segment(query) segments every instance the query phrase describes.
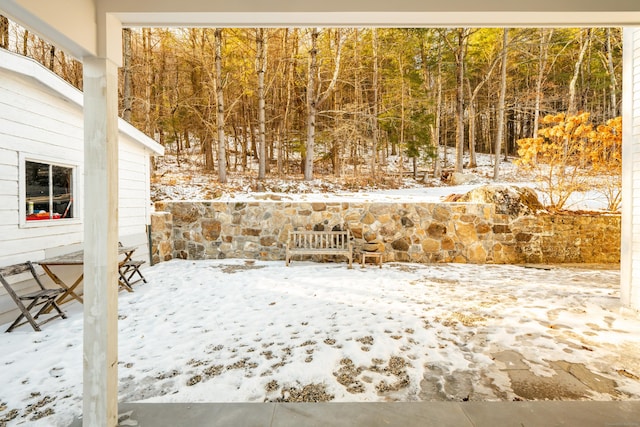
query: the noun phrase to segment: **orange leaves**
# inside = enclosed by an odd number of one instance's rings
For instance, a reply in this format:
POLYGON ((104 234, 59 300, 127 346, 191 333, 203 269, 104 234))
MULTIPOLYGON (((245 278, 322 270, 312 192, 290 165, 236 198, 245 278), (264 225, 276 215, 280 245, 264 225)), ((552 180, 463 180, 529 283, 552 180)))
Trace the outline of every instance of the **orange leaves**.
MULTIPOLYGON (((542 124, 548 126, 539 130, 537 138, 528 138, 517 141, 519 146, 518 153, 520 157, 516 162, 521 168, 536 172, 537 179, 542 183, 542 190, 547 194, 551 208, 561 209, 571 193, 587 186, 597 188, 609 199, 619 200, 619 194, 621 167, 622 119, 618 117, 608 120, 605 125, 594 126, 589 120, 589 113, 583 113, 568 117, 563 113, 543 117, 542 124), (609 196, 616 193, 615 197, 609 196)), ((619 203, 610 203, 609 208, 614 210, 619 203)))

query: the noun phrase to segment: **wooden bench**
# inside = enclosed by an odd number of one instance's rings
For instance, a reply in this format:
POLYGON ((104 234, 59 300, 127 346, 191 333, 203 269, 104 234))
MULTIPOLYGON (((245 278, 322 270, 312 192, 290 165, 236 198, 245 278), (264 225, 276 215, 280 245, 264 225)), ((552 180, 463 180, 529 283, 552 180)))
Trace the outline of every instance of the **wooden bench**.
POLYGON ((348 258, 349 268, 352 268, 352 246, 349 231, 308 231, 289 231, 286 249, 286 265, 289 266, 292 255, 343 255, 348 258))

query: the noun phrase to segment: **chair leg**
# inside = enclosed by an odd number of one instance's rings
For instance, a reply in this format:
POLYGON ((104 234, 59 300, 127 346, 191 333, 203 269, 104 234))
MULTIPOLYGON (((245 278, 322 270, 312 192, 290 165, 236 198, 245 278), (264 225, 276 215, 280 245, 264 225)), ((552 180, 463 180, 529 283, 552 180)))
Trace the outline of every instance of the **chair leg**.
MULTIPOLYGON (((68 316, 61 310, 57 303, 56 304, 55 298, 51 298, 46 301, 41 309, 37 313, 34 317, 34 319, 38 319, 41 314, 45 314, 50 312, 53 307, 58 313, 47 320, 47 321, 58 317, 62 317, 64 319, 68 316)), ((42 322, 42 324, 46 322, 42 322)))
MULTIPOLYGON (((33 300, 30 305, 26 308, 23 304, 20 308, 22 312, 18 317, 9 327, 5 332, 10 332, 17 327, 23 324, 28 322, 32 327, 36 331, 41 331, 34 317, 29 311, 37 304, 37 300, 33 300), (20 321, 24 318, 28 319, 23 322, 20 321)), ((41 313, 39 311, 38 315, 41 313)))
POLYGON ((119 276, 120 276, 118 284, 120 288, 124 288, 125 289, 129 292, 133 292, 131 285, 128 280, 124 273, 121 271, 119 271, 119 276))
POLYGON ((142 274, 138 266, 133 266, 132 269, 132 271, 128 278, 128 281, 131 282, 131 280, 136 274, 140 277, 139 278, 136 282, 141 280, 142 281, 145 283, 147 283, 146 279, 142 274))
POLYGON ((119 275, 120 277, 119 282, 119 286, 125 288, 128 292, 133 292, 132 285, 139 281, 143 281, 144 283, 148 283, 139 268, 139 265, 135 264, 129 265, 123 265, 119 270, 119 275), (137 273, 138 278, 137 280, 133 280, 137 273))

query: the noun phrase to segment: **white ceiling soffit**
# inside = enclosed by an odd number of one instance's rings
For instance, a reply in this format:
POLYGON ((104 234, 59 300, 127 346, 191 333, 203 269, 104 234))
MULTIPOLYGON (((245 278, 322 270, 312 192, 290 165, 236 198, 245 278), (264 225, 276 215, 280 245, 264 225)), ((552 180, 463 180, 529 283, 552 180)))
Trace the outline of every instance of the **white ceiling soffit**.
POLYGON ((574 12, 570 16, 560 13, 533 12, 527 13, 467 12, 376 12, 277 13, 273 12, 245 13, 183 13, 119 13, 113 14, 127 27, 269 27, 308 27, 313 26, 352 27, 520 27, 611 26, 615 27, 640 25, 640 12, 574 12))
POLYGON ((619 26, 640 24, 640 0, 507 0, 325 0, 321 1, 301 0, 139 0, 95 0, 99 11, 113 14, 126 26, 360 26, 396 26, 400 27, 423 26, 440 27, 471 26, 619 26))

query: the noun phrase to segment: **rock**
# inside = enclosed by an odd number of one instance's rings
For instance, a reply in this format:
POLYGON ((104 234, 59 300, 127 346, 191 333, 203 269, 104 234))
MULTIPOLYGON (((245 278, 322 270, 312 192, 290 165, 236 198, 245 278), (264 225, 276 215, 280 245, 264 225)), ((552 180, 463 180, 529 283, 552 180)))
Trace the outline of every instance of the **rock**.
POLYGON ((201 219, 202 234, 204 238, 209 241, 217 240, 220 235, 222 225, 219 221, 211 219, 201 219))
POLYGON ((406 237, 405 238, 401 238, 394 241, 393 241, 391 245, 393 249, 397 251, 401 251, 405 252, 409 250, 410 244, 410 243, 406 237))
POLYGON ((369 243, 364 243, 362 246, 362 251, 367 252, 383 252, 384 250, 384 244, 380 242, 367 242, 369 243))
POLYGON ((533 215, 545 207, 540 203, 534 190, 526 187, 520 187, 500 185, 487 185, 481 187, 475 188, 459 198, 457 202, 489 203, 494 204, 496 209, 496 214, 505 214, 511 216, 533 215))
POLYGON ((466 174, 458 172, 454 172, 450 175, 449 180, 452 186, 453 185, 460 185, 467 184, 475 180, 476 176, 473 174, 466 174))
POLYGON ((375 241, 377 237, 377 233, 371 231, 367 231, 362 234, 362 235, 366 242, 371 242, 375 241))
POLYGON ((442 238, 442 237, 446 235, 447 229, 445 225, 440 223, 434 222, 429 225, 427 229, 427 233, 430 237, 438 240, 442 238))
POLYGON ((376 219, 375 218, 372 214, 367 212, 361 219, 361 221, 363 224, 370 225, 374 223, 376 219))
POLYGON ((363 233, 363 227, 360 225, 355 225, 351 224, 350 226, 349 224, 349 228, 353 237, 357 239, 364 238, 363 233))

